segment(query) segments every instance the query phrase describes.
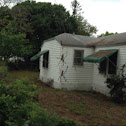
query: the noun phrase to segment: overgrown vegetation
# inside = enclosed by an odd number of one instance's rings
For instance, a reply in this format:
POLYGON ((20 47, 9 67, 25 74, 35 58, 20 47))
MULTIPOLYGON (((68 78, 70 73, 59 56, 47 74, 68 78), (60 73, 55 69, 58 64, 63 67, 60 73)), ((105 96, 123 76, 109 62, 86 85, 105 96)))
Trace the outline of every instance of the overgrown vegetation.
MULTIPOLYGON (((75 126, 79 125, 77 124, 73 121, 72 121, 65 119, 61 119, 58 115, 54 114, 49 114, 47 111, 40 107, 38 100, 38 89, 36 85, 31 81, 27 78, 24 78, 20 80, 15 80, 12 84, 12 82, 7 84, 3 83, 7 81, 0 81, 0 123, 1 126, 75 126)), ((0 76, 1 80, 3 80, 2 78, 8 77, 7 76, 8 72, 7 71, 7 67, 4 65, 0 65, 0 76)))
MULTIPOLYGON (((14 0, 17 4, 11 8, 7 7, 9 6, 8 4, 14 5, 12 0, 2 0, 2 2, 0 2, 0 58, 6 60, 4 61, 8 62, 9 58, 19 58, 20 56, 27 66, 27 68, 33 64, 29 65, 31 63, 30 60, 31 57, 36 54, 40 51, 40 47, 43 41, 50 38, 65 32, 70 33, 80 34, 89 36, 97 32, 97 28, 91 25, 83 18, 79 18, 75 16, 70 14, 63 5, 60 5, 48 3, 44 2, 28 1, 21 2, 22 0, 18 4, 18 0, 14 0)), ((38 61, 36 61, 37 66, 35 67, 38 67, 38 61)), ((79 9, 75 8, 76 12, 79 9)), ((24 65, 22 61, 18 64, 22 63, 24 65)))
MULTIPOLYGON (((39 81, 38 82, 39 72, 28 71, 24 70, 19 70, 17 71, 9 71, 9 73, 7 77, 8 79, 7 83, 12 84, 15 79, 18 80, 20 80, 26 83, 26 82, 31 83, 37 84, 39 91, 39 101, 41 108, 47 109, 46 110, 50 113, 56 113, 61 117, 65 118, 66 122, 70 122, 68 121, 66 119, 71 119, 76 121, 80 123, 85 126, 99 125, 103 126, 107 126, 116 125, 114 126, 121 125, 126 125, 126 108, 125 104, 122 105, 116 104, 109 98, 105 96, 95 92, 88 92, 70 91, 66 91, 55 89, 52 88, 46 85, 39 81)), ((35 99, 34 98, 36 104, 36 97, 35 99)), ((61 121, 64 122, 64 120, 61 121)))
POLYGON ((8 75, 8 68, 4 62, 0 62, 0 82, 4 81, 7 77, 8 75))
POLYGON ((126 101, 126 75, 125 71, 126 65, 124 64, 120 70, 119 74, 116 75, 112 77, 108 77, 106 80, 107 86, 110 90, 110 94, 112 98, 113 101, 119 103, 125 103, 126 101))
POLYGON ((105 33, 101 33, 103 34, 96 36, 98 37, 102 37, 112 35, 114 35, 119 34, 117 32, 113 33, 109 33, 107 30, 105 33))

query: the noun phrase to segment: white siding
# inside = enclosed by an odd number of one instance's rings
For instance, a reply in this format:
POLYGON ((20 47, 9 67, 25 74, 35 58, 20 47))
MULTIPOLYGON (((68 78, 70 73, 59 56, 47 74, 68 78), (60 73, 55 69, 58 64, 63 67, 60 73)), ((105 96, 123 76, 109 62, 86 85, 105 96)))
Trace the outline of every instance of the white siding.
MULTIPOLYGON (((93 90, 100 92, 106 95, 108 95, 109 90, 108 89, 106 86, 105 82, 106 78, 103 74, 100 74, 98 68, 97 69, 98 66, 94 64, 94 68, 93 81, 93 90)), ((124 46, 120 46, 106 47, 97 47, 95 51, 95 52, 99 50, 116 49, 118 49, 117 65, 118 69, 119 67, 120 69, 122 65, 126 63, 126 45, 122 45, 124 46)), ((119 69, 116 70, 118 71, 119 69)))
POLYGON ((53 41, 44 42, 43 47, 42 45, 41 51, 45 50, 49 50, 49 61, 48 68, 43 68, 42 64, 43 58, 43 56, 41 56, 40 61, 40 80, 42 80, 42 81, 47 83, 51 83, 51 81, 54 81, 52 86, 56 88, 60 88, 60 85, 58 77, 59 77, 59 73, 58 64, 59 60, 58 57, 59 59, 61 45, 55 40, 51 40, 53 41))
POLYGON ((99 73, 98 66, 94 63, 90 63, 84 62, 83 66, 80 66, 74 65, 73 60, 74 62, 74 50, 84 50, 84 57, 85 57, 99 50, 114 49, 119 49, 118 54, 117 65, 119 69, 124 63, 125 65, 126 61, 126 45, 121 46, 107 47, 98 47, 94 49, 92 48, 66 47, 67 46, 62 47, 56 40, 50 40, 52 41, 45 42, 42 47, 41 50, 49 50, 49 67, 47 68, 43 68, 42 65, 43 56, 41 56, 40 61, 40 80, 45 81, 43 82, 50 83, 52 79, 53 81, 53 85, 51 85, 55 88, 71 90, 89 90, 93 89, 94 90, 102 93, 108 95, 109 90, 108 89, 106 86, 105 82, 106 78, 104 75, 99 73), (61 58, 64 53, 64 63, 61 59, 61 58), (64 71, 64 72, 63 76, 61 76, 62 71, 64 71))
POLYGON ((62 47, 56 40, 52 40, 44 43, 41 49, 41 51, 44 50, 49 50, 49 67, 47 68, 43 68, 42 66, 43 56, 41 56, 40 61, 40 80, 45 81, 43 82, 50 83, 52 79, 53 81, 53 87, 62 89, 73 90, 91 90, 92 86, 93 76, 93 64, 89 63, 84 63, 83 66, 78 66, 73 64, 74 58, 74 50, 84 50, 84 56, 87 56, 93 53, 93 49, 89 48, 68 47, 62 47), (61 57, 64 53, 64 63, 61 59, 61 57), (61 76, 61 72, 64 71, 64 76, 61 76))
POLYGON ((84 50, 84 57, 89 55, 93 53, 93 49, 91 48, 87 48, 71 47, 63 47, 63 51, 62 51, 65 55, 65 62, 64 66, 61 64, 59 65, 61 70, 62 69, 67 72, 64 73, 64 77, 61 78, 62 87, 63 89, 74 90, 91 90, 93 77, 93 64, 91 63, 83 63, 83 66, 74 65, 73 60, 74 62, 74 50, 84 50), (68 70, 67 68, 68 66, 68 70))

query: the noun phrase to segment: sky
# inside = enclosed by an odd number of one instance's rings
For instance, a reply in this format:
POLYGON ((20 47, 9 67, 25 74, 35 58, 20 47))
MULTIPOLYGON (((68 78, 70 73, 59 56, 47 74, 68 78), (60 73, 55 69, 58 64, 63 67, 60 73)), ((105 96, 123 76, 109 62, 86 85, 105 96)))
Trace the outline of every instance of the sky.
MULTIPOLYGON (((98 30, 97 34, 95 35, 100 35, 101 33, 105 33, 106 31, 115 33, 116 32, 121 33, 126 32, 126 0, 78 0, 82 8, 83 13, 83 17, 88 20, 88 22, 92 25, 96 26, 98 30)), ((71 2, 74 0, 35 0, 38 2, 51 2, 52 4, 56 3, 57 4, 62 4, 66 9, 72 13, 71 4, 71 2)))

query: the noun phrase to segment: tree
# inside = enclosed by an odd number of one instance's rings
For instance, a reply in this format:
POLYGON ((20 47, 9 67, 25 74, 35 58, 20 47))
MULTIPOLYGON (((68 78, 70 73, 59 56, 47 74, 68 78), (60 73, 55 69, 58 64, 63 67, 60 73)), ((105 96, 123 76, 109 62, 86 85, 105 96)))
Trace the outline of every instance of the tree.
POLYGON ((12 10, 12 14, 13 20, 14 18, 17 23, 12 27, 15 27, 17 33, 18 32, 24 33, 26 34, 26 38, 29 39, 30 43, 29 43, 32 47, 33 55, 37 53, 40 49, 40 47, 42 43, 44 40, 55 36, 62 33, 67 32, 72 33, 75 31, 77 31, 77 23, 75 18, 69 14, 69 12, 61 5, 53 5, 50 3, 37 3, 33 1, 32 2, 28 1, 26 1, 21 3, 20 3, 13 7, 12 10))
POLYGON ((62 33, 67 32, 72 33, 76 30, 77 26, 77 23, 74 17, 70 16, 69 12, 61 5, 51 5, 51 3, 37 3, 35 7, 34 13, 35 12, 37 13, 35 14, 34 14, 32 20, 33 18, 33 23, 34 35, 36 43, 36 46, 34 46, 38 49, 42 43, 43 40, 50 38, 62 33))
POLYGON ((6 16, 7 17, 8 21, 5 25, 1 25, 1 37, 0 39, 1 43, 4 43, 4 47, 1 46, 1 48, 5 49, 9 48, 10 49, 6 51, 9 52, 6 55, 6 52, 1 50, 0 55, 3 56, 7 57, 14 56, 24 56, 22 57, 26 60, 25 61, 29 62, 30 57, 39 52, 40 48, 41 45, 44 40, 55 36, 64 32, 67 32, 72 33, 77 30, 77 22, 75 18, 69 14, 69 12, 61 5, 53 5, 50 3, 37 3, 34 1, 24 1, 26 2, 19 3, 13 7, 14 8, 9 9, 9 14, 3 13, 3 20, 6 16), (30 53, 24 53, 25 55, 19 55, 22 54, 22 53, 17 52, 10 48, 8 47, 14 47, 16 48, 15 43, 21 44, 24 49, 27 48, 23 46, 26 46, 30 48, 30 53), (21 39, 18 41, 16 40, 21 39), (15 44, 14 46, 11 45, 15 44))
POLYGON ((16 56, 23 57, 29 64, 30 60, 29 62, 30 57, 39 52, 42 42, 47 39, 55 36, 64 32, 71 33, 75 32, 77 34, 87 35, 91 35, 97 31, 95 27, 89 24, 80 14, 80 6, 77 1, 75 3, 77 2, 77 6, 74 7, 75 10, 74 15, 70 15, 70 13, 61 5, 55 5, 57 4, 52 5, 51 3, 41 2, 37 3, 34 1, 28 1, 30 0, 23 2, 19 3, 11 8, 10 8, 6 6, 0 7, 0 56, 9 58, 9 57, 16 56))
POLYGON ((23 57, 30 54, 31 52, 30 46, 27 46, 29 42, 30 41, 26 39, 26 35, 21 33, 15 33, 15 32, 12 26, 13 26, 12 22, 7 25, 9 26, 7 26, 3 29, 2 30, 0 33, 0 57, 3 58, 4 58, 4 60, 8 62, 8 59, 12 57, 23 57))
POLYGON ((82 9, 79 2, 77 0, 73 0, 75 1, 71 2, 73 12, 73 16, 76 17, 81 14, 78 12, 82 10, 82 9))
POLYGON ((101 35, 98 35, 98 37, 109 36, 110 35, 119 34, 117 32, 113 33, 109 33, 107 30, 106 33, 102 33, 101 35))
POLYGON ((81 13, 82 9, 80 4, 77 0, 73 0, 75 1, 71 2, 72 6, 73 13, 73 17, 75 17, 77 22, 77 29, 75 33, 78 34, 82 35, 91 36, 92 34, 97 32, 97 30, 96 26, 94 26, 89 23, 88 22, 86 19, 85 20, 83 16, 82 15, 82 11, 81 13))
POLYGON ((12 18, 11 15, 11 11, 7 6, 5 7, 0 7, 0 30, 1 32, 2 28, 6 27, 9 23, 12 18))
POLYGON ((78 16, 77 20, 78 24, 78 29, 77 34, 83 35, 90 36, 95 33, 97 32, 97 30, 96 26, 94 26, 89 23, 88 22, 88 21, 81 16, 78 16))

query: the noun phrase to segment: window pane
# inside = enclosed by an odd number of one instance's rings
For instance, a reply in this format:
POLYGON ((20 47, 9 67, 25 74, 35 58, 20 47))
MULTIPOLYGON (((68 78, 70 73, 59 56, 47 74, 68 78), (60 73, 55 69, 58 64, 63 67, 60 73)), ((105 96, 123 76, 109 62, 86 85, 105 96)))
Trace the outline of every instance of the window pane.
POLYGON ((100 63, 99 72, 102 73, 106 74, 107 62, 107 60, 105 60, 100 63))
POLYGON ((77 65, 83 65, 83 55, 84 51, 82 50, 75 50, 74 53, 74 64, 77 65))
POLYGON ((82 64, 82 62, 81 58, 75 58, 74 61, 75 64, 82 64))
POLYGON ((111 74, 116 74, 116 70, 117 62, 117 53, 116 53, 110 57, 109 58, 109 64, 108 73, 111 74))
POLYGON ((82 51, 75 51, 75 57, 82 57, 82 51))
POLYGON ((44 54, 43 57, 43 67, 48 68, 48 64, 49 52, 48 52, 44 54))

